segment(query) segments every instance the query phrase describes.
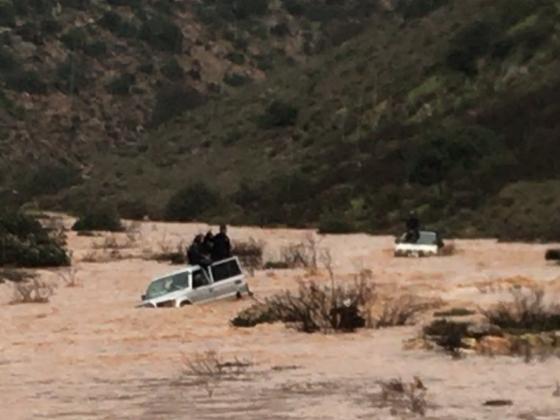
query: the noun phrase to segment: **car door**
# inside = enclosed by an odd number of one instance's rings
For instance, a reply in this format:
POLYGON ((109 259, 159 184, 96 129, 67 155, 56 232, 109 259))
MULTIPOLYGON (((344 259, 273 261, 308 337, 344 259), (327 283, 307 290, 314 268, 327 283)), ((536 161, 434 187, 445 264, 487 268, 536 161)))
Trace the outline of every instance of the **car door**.
POLYGON ((230 296, 236 294, 243 282, 243 276, 236 258, 231 258, 212 265, 211 267, 213 279, 213 295, 217 298, 230 296))
POLYGON ((191 279, 192 289, 188 295, 188 300, 192 303, 208 300, 212 298, 212 285, 208 277, 202 269, 198 269, 191 272, 191 279))

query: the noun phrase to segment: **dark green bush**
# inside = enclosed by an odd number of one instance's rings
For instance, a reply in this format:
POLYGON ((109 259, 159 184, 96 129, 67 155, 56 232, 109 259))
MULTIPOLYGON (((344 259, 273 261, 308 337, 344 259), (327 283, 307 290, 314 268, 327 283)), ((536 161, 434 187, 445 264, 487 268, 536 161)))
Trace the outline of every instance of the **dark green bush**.
POLYGON ((427 15, 450 2, 450 0, 403 0, 398 2, 397 11, 406 19, 410 19, 419 18, 427 15))
POLYGON ((162 74, 169 79, 173 81, 177 81, 185 79, 185 72, 184 70, 175 57, 173 57, 165 62, 161 69, 162 74))
POLYGON ((186 222, 196 220, 214 208, 218 206, 220 202, 220 195, 203 183, 196 183, 183 188, 172 195, 167 204, 165 210, 165 220, 180 221, 186 222))
POLYGON ((115 206, 107 203, 97 204, 92 206, 82 213, 72 227, 73 230, 78 231, 111 231, 115 232, 124 230, 118 211, 115 206))
POLYGON ((67 59, 57 67, 56 74, 57 79, 55 83, 57 88, 67 93, 78 93, 81 89, 85 88, 90 84, 91 80, 88 76, 88 67, 86 62, 72 54, 67 59))
POLYGON ((150 18, 145 22, 142 25, 140 29, 140 38, 147 42, 153 47, 163 51, 178 52, 182 52, 183 40, 183 34, 180 28, 170 19, 164 16, 157 15, 150 18))
POLYGON ((280 100, 274 100, 267 108, 264 114, 261 115, 258 120, 258 125, 262 128, 268 129, 278 127, 284 127, 294 125, 297 119, 299 111, 295 106, 280 100))
POLYGON ((344 214, 328 212, 321 215, 318 227, 320 233, 325 234, 340 234, 351 233, 356 232, 356 228, 351 222, 346 219, 344 214))
POLYGON ((130 93, 131 89, 134 84, 136 80, 134 75, 129 73, 125 73, 116 77, 109 82, 106 87, 109 92, 115 95, 127 95, 130 93))
POLYGON ((21 65, 16 57, 10 50, 5 47, 0 47, 0 71, 5 72, 10 72, 14 71, 20 67, 21 65))
POLYGON ((0 265, 11 265, 25 267, 45 267, 69 265, 70 259, 64 248, 53 239, 50 238, 48 232, 42 227, 40 223, 33 218, 22 213, 6 212, 0 215, 0 265))
POLYGON ((4 2, 0 2, 0 26, 6 26, 11 27, 15 26, 15 17, 16 17, 14 8, 11 3, 4 2))
POLYGON ((470 75, 476 74, 478 70, 476 66, 476 60, 490 51, 498 35, 495 27, 493 23, 484 21, 475 21, 460 31, 451 39, 449 49, 446 56, 446 62, 451 69, 470 75))
POLYGON ((230 86, 234 87, 238 87, 246 85, 252 81, 253 80, 249 77, 238 73, 235 73, 231 72, 233 73, 228 73, 224 78, 224 83, 225 83, 230 86))
POLYGON ((45 164, 27 171, 18 184, 18 189, 20 193, 30 197, 53 194, 80 182, 80 173, 78 169, 74 167, 54 163, 52 164, 45 164))
POLYGON ((43 78, 36 72, 32 70, 26 70, 19 72, 14 72, 6 76, 6 84, 8 88, 16 91, 34 94, 45 94, 47 91, 47 84, 43 80, 43 78))
POLYGON ((141 199, 126 199, 121 201, 117 204, 117 208, 120 215, 126 219, 137 220, 142 220, 145 216, 149 214, 149 210, 147 205, 145 201, 141 199))
POLYGON ((154 109, 152 115, 152 125, 156 127, 178 115, 202 105, 206 102, 206 97, 194 89, 177 84, 170 84, 162 87, 156 94, 154 109))
POLYGON ((88 42, 88 36, 85 29, 80 27, 76 27, 69 30, 62 35, 60 39, 65 45, 68 49, 73 50, 82 50, 88 42))

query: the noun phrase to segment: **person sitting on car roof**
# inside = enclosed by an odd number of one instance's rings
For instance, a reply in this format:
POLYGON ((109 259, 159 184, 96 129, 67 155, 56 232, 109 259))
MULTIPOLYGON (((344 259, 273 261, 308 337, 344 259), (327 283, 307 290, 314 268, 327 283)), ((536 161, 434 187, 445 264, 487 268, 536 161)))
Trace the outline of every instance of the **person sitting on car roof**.
POLYGON ((209 257, 204 255, 202 251, 203 241, 203 235, 199 234, 195 236, 195 237, 192 243, 189 247, 187 251, 187 260, 190 265, 198 265, 205 269, 212 263, 209 257))
POLYGON ((420 222, 415 211, 410 211, 408 219, 406 221, 406 232, 407 230, 406 238, 406 242, 416 243, 419 238, 420 222))
POLYGON ((230 240, 227 234, 227 228, 223 223, 220 227, 220 232, 213 237, 212 261, 219 261, 231 257, 232 253, 232 249, 230 240))

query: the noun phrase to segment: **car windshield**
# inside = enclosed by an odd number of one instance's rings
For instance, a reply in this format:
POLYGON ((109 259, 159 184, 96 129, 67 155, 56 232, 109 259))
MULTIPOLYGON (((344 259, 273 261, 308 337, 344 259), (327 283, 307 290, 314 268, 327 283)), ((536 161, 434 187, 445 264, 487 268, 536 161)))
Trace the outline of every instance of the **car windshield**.
POLYGON ((156 280, 151 283, 146 293, 146 299, 153 299, 166 294, 179 290, 184 289, 188 287, 188 273, 180 273, 172 276, 167 277, 156 280))

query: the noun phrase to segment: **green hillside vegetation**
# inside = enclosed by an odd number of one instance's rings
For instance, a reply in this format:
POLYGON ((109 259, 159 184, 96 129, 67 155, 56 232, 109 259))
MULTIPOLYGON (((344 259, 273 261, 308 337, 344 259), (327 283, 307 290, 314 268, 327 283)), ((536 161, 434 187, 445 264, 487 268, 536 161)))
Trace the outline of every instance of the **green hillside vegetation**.
MULTIPOLYGON (((377 232, 398 231, 405 213, 416 208, 425 224, 441 229, 447 234, 467 236, 490 235, 506 239, 560 240, 559 192, 560 65, 558 61, 560 2, 555 0, 435 1, 414 0, 394 2, 394 11, 380 6, 381 2, 320 2, 284 0, 280 3, 252 0, 228 2, 218 0, 201 3, 192 15, 210 29, 223 28, 224 22, 236 22, 237 33, 223 33, 232 49, 226 54, 233 67, 255 63, 266 76, 249 82, 247 70, 226 72, 218 87, 209 84, 204 90, 185 82, 189 69, 179 60, 165 59, 164 65, 133 72, 131 77, 113 80, 103 88, 126 98, 139 79, 158 80, 150 71, 166 77, 155 96, 144 134, 125 144, 98 147, 79 159, 88 163, 87 177, 70 188, 64 185, 54 197, 41 197, 40 205, 80 211, 91 197, 102 196, 118 205, 121 216, 138 215, 140 208, 152 217, 176 220, 217 220, 237 223, 315 226, 326 232, 362 231, 377 232), (247 42, 254 42, 270 15, 276 19, 260 45, 288 45, 297 26, 302 48, 295 54, 249 57, 247 42), (200 202, 199 197, 208 197, 213 206, 200 202)), ((168 54, 177 48, 178 32, 146 19, 141 41, 168 54)), ((5 105, 11 115, 18 115, 17 105, 5 105)), ((70 45, 85 46, 77 35, 70 45)), ((34 86, 33 77, 25 82, 34 86)))

